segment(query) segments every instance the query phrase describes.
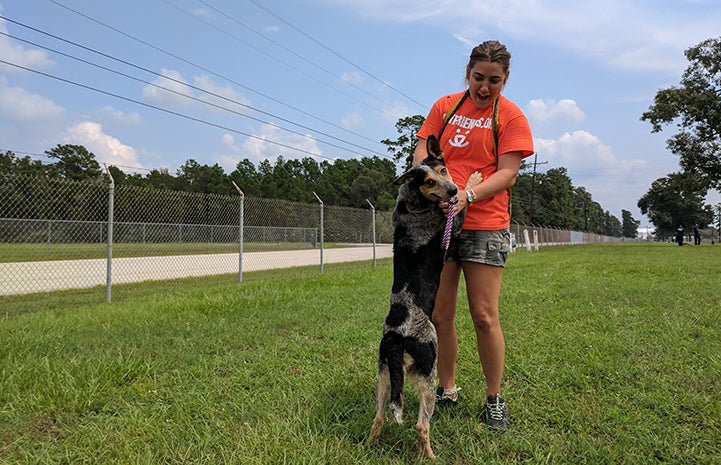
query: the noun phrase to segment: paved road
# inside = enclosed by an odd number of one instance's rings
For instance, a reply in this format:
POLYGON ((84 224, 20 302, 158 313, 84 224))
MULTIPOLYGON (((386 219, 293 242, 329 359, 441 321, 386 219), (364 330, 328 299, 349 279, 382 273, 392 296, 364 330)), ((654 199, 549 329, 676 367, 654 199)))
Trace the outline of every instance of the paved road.
MULTIPOLYGON (((106 285, 106 259, 93 259, 91 260, 73 260, 33 262, 0 263, 0 295, 25 294, 106 285)), ((238 254, 214 254, 153 257, 117 258, 112 261, 112 284, 140 282, 150 280, 162 280, 222 274, 238 274, 239 262, 238 254)), ((320 266, 320 252, 317 248, 311 250, 243 253, 243 272, 314 265, 320 266)), ((323 263, 332 263, 369 260, 373 260, 373 248, 369 246, 323 249, 323 263)), ((376 259, 392 257, 392 246, 387 244, 376 245, 376 259)))

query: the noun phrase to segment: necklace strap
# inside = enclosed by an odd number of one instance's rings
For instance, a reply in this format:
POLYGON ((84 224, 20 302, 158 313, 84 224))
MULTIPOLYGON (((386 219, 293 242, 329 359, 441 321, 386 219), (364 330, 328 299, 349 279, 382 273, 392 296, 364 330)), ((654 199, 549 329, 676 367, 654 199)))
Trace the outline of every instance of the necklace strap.
POLYGON ((469 95, 469 90, 466 90, 460 98, 454 105, 451 110, 447 112, 443 119, 443 123, 440 131, 438 136, 438 140, 440 141, 443 133, 451 117, 455 114, 458 109, 469 95))

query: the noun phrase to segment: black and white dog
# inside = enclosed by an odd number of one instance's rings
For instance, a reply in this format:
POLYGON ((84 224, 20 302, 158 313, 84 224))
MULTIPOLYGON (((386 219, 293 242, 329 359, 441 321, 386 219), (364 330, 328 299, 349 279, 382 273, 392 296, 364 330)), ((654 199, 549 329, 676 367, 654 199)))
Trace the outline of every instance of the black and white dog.
MULTIPOLYGON (((416 429, 418 434, 420 455, 435 459, 429 440, 429 425, 435 406, 435 387, 437 352, 437 335, 431 318, 444 260, 442 243, 446 222, 446 215, 438 205, 438 201, 450 201, 459 191, 446 169, 440 144, 433 135, 427 141, 428 157, 393 182, 400 186, 396 207, 393 214, 394 233, 393 252, 393 280, 390 309, 385 319, 379 353, 376 415, 368 438, 371 443, 379 437, 384 421, 384 409, 389 397, 392 417, 399 424, 402 420, 404 374, 408 375, 418 395, 420 404, 416 429)), ((458 215, 455 222, 458 231, 464 215, 458 215)))

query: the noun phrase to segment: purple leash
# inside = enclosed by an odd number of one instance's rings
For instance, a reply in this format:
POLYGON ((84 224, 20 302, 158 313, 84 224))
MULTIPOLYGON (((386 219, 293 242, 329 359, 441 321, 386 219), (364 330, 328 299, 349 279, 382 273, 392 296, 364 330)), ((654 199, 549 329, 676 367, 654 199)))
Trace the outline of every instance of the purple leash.
POLYGON ((443 237, 442 244, 442 250, 448 250, 450 241, 453 224, 454 212, 454 207, 458 200, 456 196, 450 200, 447 218, 443 237))

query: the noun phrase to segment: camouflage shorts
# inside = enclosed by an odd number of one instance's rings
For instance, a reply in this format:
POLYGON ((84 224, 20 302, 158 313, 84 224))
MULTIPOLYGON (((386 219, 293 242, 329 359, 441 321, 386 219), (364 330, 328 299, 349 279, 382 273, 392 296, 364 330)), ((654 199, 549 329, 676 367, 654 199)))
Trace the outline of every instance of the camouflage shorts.
POLYGON ((445 261, 467 261, 496 266, 504 267, 510 247, 510 233, 508 229, 493 231, 462 230, 460 236, 452 240, 445 256, 445 261))

